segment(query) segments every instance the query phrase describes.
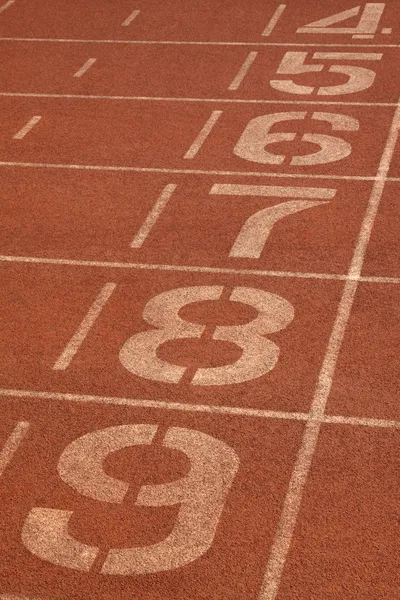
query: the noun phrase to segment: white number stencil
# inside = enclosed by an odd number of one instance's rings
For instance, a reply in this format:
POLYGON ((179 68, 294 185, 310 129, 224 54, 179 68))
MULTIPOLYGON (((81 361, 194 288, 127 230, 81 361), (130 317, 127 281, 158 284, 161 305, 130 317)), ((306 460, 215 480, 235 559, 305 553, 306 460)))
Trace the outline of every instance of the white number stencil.
POLYGON ((324 188, 272 186, 231 184, 214 184, 211 189, 210 194, 223 194, 233 196, 244 196, 244 195, 269 197, 274 196, 290 198, 302 198, 302 200, 292 199, 260 210, 250 216, 243 225, 231 249, 229 256, 239 258, 260 258, 274 225, 284 218, 302 211, 327 203, 327 199, 332 199, 336 193, 336 189, 324 188), (311 200, 313 197, 321 200, 311 200))
MULTIPOLYGON (((294 318, 294 307, 286 300, 278 295, 253 288, 235 287, 230 297, 230 301, 243 303, 256 309, 259 315, 249 323, 235 326, 217 326, 212 337, 216 340, 228 341, 242 349, 242 356, 234 363, 219 367, 198 368, 192 380, 192 385, 227 385, 240 383, 260 377, 274 368, 279 356, 279 348, 275 343, 262 336, 285 329, 294 318)), ((167 383, 179 383, 187 368, 161 360, 157 355, 158 348, 167 341, 190 338, 200 338, 205 329, 204 325, 196 324, 183 320, 179 315, 180 309, 190 303, 208 300, 219 300, 223 291, 223 286, 197 286, 176 289, 159 294, 148 302, 143 312, 143 317, 146 322, 157 328, 135 334, 126 341, 122 347, 119 355, 122 365, 133 374, 144 378, 167 383)))
MULTIPOLYGON (((356 93, 367 89, 372 86, 376 76, 375 71, 362 67, 351 65, 333 65, 329 67, 329 72, 340 73, 348 76, 348 81, 344 83, 332 86, 322 86, 318 88, 317 95, 335 95, 356 93)), ((277 70, 277 74, 284 75, 296 75, 311 72, 319 72, 323 70, 324 65, 316 64, 305 64, 309 52, 294 52, 288 51, 284 56, 277 70)), ((312 58, 326 60, 381 60, 383 54, 371 53, 327 52, 317 52, 313 54, 312 58)), ((270 85, 274 89, 287 93, 306 95, 314 93, 315 87, 300 85, 289 79, 270 80, 270 85)))
MULTIPOLYGON (((263 115, 253 118, 248 124, 239 139, 233 151, 235 155, 246 160, 259 163, 280 165, 285 161, 286 156, 273 153, 265 149, 269 144, 292 141, 296 138, 297 133, 270 133, 271 127, 277 123, 292 120, 302 120, 306 118, 307 112, 286 112, 263 115)), ((302 136, 302 141, 314 143, 319 146, 320 150, 311 154, 292 157, 290 164, 298 166, 319 165, 341 160, 349 156, 352 151, 351 144, 342 138, 323 134, 313 134, 307 133, 302 136)), ((359 131, 359 121, 352 117, 336 113, 314 112, 311 119, 325 121, 330 123, 334 131, 359 131)))
MULTIPOLYGON (((102 566, 101 573, 105 575, 140 575, 176 569, 197 559, 205 553, 212 545, 227 496, 239 466, 239 459, 236 453, 228 444, 202 432, 178 427, 172 427, 167 430, 162 446, 182 452, 190 461, 190 471, 185 477, 168 483, 142 486, 136 500, 136 506, 158 507, 180 505, 178 514, 171 532, 164 540, 148 546, 110 549, 102 566)), ((69 444, 59 459, 58 470, 61 479, 79 493, 95 500, 113 503, 122 503, 129 485, 104 473, 104 460, 113 452, 135 445, 150 445, 158 429, 157 425, 135 424, 115 426, 86 434, 69 444)), ((81 543, 68 533, 68 525, 73 513, 67 510, 34 507, 28 515, 22 529, 22 541, 26 548, 36 556, 55 565, 86 572, 90 570, 99 553, 99 548, 81 543)))
POLYGON ((351 35, 355 38, 372 38, 377 31, 382 16, 385 8, 385 3, 366 3, 362 11, 362 5, 340 12, 336 14, 310 23, 297 29, 297 33, 320 34, 332 34, 351 35), (337 27, 336 24, 358 16, 360 20, 356 26, 337 27))

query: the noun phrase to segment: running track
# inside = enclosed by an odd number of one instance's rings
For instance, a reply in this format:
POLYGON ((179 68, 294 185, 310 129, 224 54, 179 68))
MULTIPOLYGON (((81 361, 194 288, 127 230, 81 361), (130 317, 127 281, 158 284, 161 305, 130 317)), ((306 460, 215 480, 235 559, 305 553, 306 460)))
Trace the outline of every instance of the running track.
POLYGON ((354 4, 348 0, 301 1, 251 0, 69 0, 9 0, 0 6, 0 122, 1 418, 0 429, 1 534, 0 599, 17 600, 399 600, 399 425, 400 209, 400 86, 398 72, 400 45, 398 2, 354 4))

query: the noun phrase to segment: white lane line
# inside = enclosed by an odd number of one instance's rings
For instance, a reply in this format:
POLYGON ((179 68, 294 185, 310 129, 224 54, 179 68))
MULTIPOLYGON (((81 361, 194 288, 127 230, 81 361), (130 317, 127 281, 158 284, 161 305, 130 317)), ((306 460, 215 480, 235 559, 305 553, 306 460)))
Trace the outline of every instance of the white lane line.
POLYGON ((276 419, 320 423, 361 426, 375 428, 400 428, 400 421, 341 416, 323 416, 319 421, 313 420, 308 413, 300 412, 289 412, 220 405, 180 403, 155 399, 149 399, 103 396, 62 392, 51 392, 31 390, 12 389, 0 388, 0 396, 37 400, 69 401, 81 403, 91 403, 126 406, 153 409, 163 409, 175 411, 213 413, 249 417, 256 417, 268 419, 276 419))
POLYGON ((250 52, 240 68, 237 74, 230 85, 229 84, 228 90, 237 90, 241 84, 255 60, 258 54, 259 53, 255 51, 250 52))
POLYGON ((11 434, 7 439, 3 447, 0 452, 0 476, 3 474, 6 468, 19 448, 29 429, 30 423, 22 421, 17 423, 13 430, 11 434))
POLYGON ((19 140, 24 138, 33 128, 42 118, 41 116, 35 116, 30 119, 26 125, 13 136, 13 139, 17 139, 19 140))
POLYGON ((277 7, 277 8, 274 14, 262 33, 262 36, 269 36, 272 32, 277 24, 285 9, 286 9, 287 5, 283 4, 282 4, 277 7))
POLYGON ((196 138, 184 156, 185 159, 190 159, 194 158, 197 154, 219 119, 223 112, 224 111, 218 110, 214 110, 196 138))
POLYGON ((140 11, 141 10, 134 10, 121 24, 121 26, 129 26, 132 21, 139 15, 140 11))
POLYGON ((332 384, 338 359, 359 283, 368 243, 394 153, 400 130, 400 99, 399 99, 378 169, 377 178, 374 183, 349 270, 349 278, 345 284, 334 325, 329 340, 309 415, 315 420, 307 423, 301 446, 294 467, 285 499, 276 535, 274 539, 262 587, 259 596, 259 600, 276 600, 282 575, 291 543, 300 508, 305 487, 309 475, 319 436, 320 430, 332 384))
POLYGON ((29 93, 27 92, 0 92, 0 97, 19 97, 46 98, 69 99, 109 100, 113 101, 142 101, 165 102, 181 102, 214 103, 263 104, 269 105, 274 104, 305 105, 326 105, 349 106, 364 106, 397 107, 397 102, 363 102, 349 101, 303 100, 282 100, 227 98, 208 98, 186 97, 168 97, 146 96, 98 95, 76 94, 29 93))
POLYGON ((151 210, 146 219, 134 237, 130 245, 131 248, 140 248, 148 236, 177 187, 177 184, 167 184, 164 188, 151 210))
MULTIPOLYGON (((240 275, 244 276, 253 275, 263 277, 273 277, 309 279, 334 280, 339 281, 354 280, 354 277, 344 274, 338 274, 303 272, 281 271, 246 269, 241 269, 187 265, 161 264, 124 262, 98 261, 55 258, 20 256, 0 255, 0 262, 40 264, 45 264, 63 266, 73 266, 95 268, 102 268, 144 270, 154 270, 184 272, 213 273, 240 275)), ((363 283, 388 284, 400 285, 400 277, 372 276, 361 276, 356 279, 363 283)))
POLYGON ((62 353, 53 366, 53 370, 66 370, 74 357, 82 345, 90 330, 114 291, 116 287, 116 283, 106 283, 103 287, 92 304, 77 330, 67 344, 62 353))
POLYGON ((274 186, 248 185, 240 184, 214 184, 209 193, 214 195, 266 196, 301 198, 310 197, 318 199, 331 199, 335 197, 336 193, 336 189, 322 188, 306 188, 296 187, 274 186))
POLYGON ((104 39, 81 39, 59 38, 32 38, 10 37, 0 37, 0 41, 52 43, 89 43, 112 44, 127 44, 150 45, 184 45, 207 46, 235 46, 288 47, 336 47, 367 48, 381 47, 388 48, 399 48, 400 44, 385 44, 381 43, 373 44, 360 44, 356 43, 352 44, 338 43, 304 43, 258 42, 250 42, 246 41, 242 42, 218 41, 195 41, 183 40, 179 41, 169 40, 126 40, 104 39))
POLYGON ((249 275, 279 277, 291 277, 309 279, 317 279, 345 281, 349 277, 346 275, 318 273, 277 271, 225 268, 185 265, 139 263, 123 262, 95 261, 68 259, 19 256, 12 256, 0 255, 0 262, 43 264, 63 266, 67 266, 111 268, 117 268, 141 270, 154 270, 184 272, 213 273, 239 275, 249 275))
POLYGON ((14 4, 16 0, 8 0, 4 5, 0 6, 0 13, 2 13, 3 12, 13 4, 14 4))
POLYGON ((83 65, 73 76, 73 77, 78 78, 82 77, 84 73, 86 73, 89 68, 95 63, 97 59, 95 58, 89 58, 83 65))
POLYGON ((12 594, 1 594, 0 596, 0 600, 41 600, 41 599, 37 597, 33 598, 29 598, 25 596, 18 595, 12 594))
MULTIPOLYGON (((342 180, 353 181, 376 181, 376 176, 333 175, 329 174, 283 173, 273 172, 231 171, 208 170, 190 169, 177 169, 150 167, 118 166, 108 165, 93 165, 50 163, 20 162, 16 161, 0 161, 0 167, 5 167, 42 168, 77 170, 111 171, 153 173, 182 174, 211 175, 219 175, 261 177, 273 178, 314 179, 342 180)), ((395 181, 400 180, 400 178, 388 178, 387 181, 395 181)))

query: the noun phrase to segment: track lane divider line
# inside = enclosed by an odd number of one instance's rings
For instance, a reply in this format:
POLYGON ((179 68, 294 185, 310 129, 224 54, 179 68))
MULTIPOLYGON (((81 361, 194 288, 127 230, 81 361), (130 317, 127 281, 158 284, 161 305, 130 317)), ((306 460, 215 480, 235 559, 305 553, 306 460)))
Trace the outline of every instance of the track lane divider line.
POLYGON ((303 438, 290 480, 277 530, 272 546, 262 586, 257 600, 276 600, 281 579, 291 544, 305 488, 311 469, 312 462, 316 449, 321 427, 324 420, 326 408, 341 347, 349 320, 360 278, 370 236, 382 196, 400 132, 400 99, 399 99, 379 165, 377 176, 373 186, 365 215, 362 224, 349 270, 349 277, 345 284, 335 320, 328 344, 310 411, 311 420, 307 423, 303 438))

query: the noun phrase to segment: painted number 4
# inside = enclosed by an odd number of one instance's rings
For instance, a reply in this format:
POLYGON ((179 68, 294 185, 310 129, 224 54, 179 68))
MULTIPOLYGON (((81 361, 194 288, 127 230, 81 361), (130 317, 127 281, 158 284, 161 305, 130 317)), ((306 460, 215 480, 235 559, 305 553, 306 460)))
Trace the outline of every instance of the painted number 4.
MULTIPOLYGON (((385 3, 366 3, 363 9, 361 5, 341 12, 336 14, 310 23, 297 29, 297 33, 318 34, 332 34, 351 35, 356 39, 369 39, 373 38, 377 31, 385 8, 385 3), (341 27, 337 24, 347 20, 358 16, 359 20, 357 26, 349 26, 341 27)), ((383 28, 382 33, 389 34, 393 31, 388 28, 383 28)))

